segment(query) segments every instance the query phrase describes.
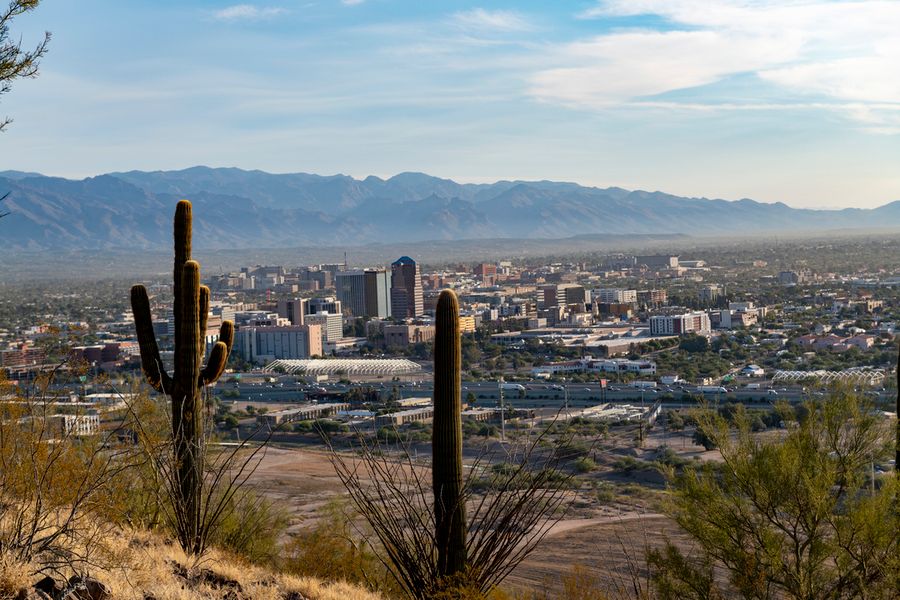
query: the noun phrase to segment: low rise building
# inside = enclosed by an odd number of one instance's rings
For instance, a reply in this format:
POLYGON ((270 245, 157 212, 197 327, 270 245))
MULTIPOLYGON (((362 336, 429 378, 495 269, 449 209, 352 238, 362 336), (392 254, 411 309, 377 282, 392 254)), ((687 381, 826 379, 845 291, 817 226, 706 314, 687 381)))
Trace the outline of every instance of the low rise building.
POLYGON ((547 374, 558 374, 592 372, 615 373, 628 373, 642 375, 656 375, 656 363, 648 360, 606 359, 599 359, 591 357, 586 357, 582 359, 552 363, 532 368, 532 375, 547 374))
POLYGON ((654 336, 659 335, 683 335, 692 333, 700 335, 705 335, 710 333, 711 329, 710 319, 707 313, 702 311, 696 311, 678 314, 655 315, 650 317, 650 335, 654 336))
POLYGON ((399 426, 410 423, 417 422, 430 422, 434 416, 434 408, 432 404, 428 406, 419 407, 406 410, 377 416, 374 423, 379 427, 386 426, 399 426))
POLYGON ((309 404, 294 408, 281 410, 257 416, 257 422, 266 425, 270 427, 274 427, 285 423, 298 421, 313 420, 336 415, 340 412, 349 410, 350 406, 348 403, 327 403, 323 404, 309 404))
POLYGON ((236 332, 234 347, 235 352, 245 360, 254 363, 270 362, 279 359, 305 359, 315 356, 321 356, 323 352, 321 326, 312 324, 308 325, 281 327, 242 327, 236 332))
POLYGON ((405 347, 411 344, 422 343, 430 341, 434 338, 436 330, 433 325, 427 325, 411 324, 409 325, 386 325, 383 327, 384 343, 386 347, 405 347))

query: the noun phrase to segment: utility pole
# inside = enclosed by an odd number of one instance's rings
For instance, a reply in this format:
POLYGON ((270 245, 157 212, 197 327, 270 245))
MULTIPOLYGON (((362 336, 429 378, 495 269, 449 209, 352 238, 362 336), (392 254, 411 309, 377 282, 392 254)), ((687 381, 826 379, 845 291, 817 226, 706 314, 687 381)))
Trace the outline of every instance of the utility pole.
POLYGON ((501 432, 501 442, 505 442, 505 426, 504 401, 503 388, 504 378, 501 376, 499 380, 499 398, 500 410, 501 432))
POLYGON ((645 414, 644 403, 644 389, 642 386, 641 391, 641 413, 639 419, 640 426, 639 435, 640 447, 643 448, 644 438, 644 418, 645 414))

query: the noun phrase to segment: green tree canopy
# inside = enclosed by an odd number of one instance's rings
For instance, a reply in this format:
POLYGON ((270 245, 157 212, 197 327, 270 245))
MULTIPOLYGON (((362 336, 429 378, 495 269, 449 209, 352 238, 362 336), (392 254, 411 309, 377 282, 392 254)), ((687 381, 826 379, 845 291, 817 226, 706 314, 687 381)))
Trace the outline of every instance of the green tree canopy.
POLYGON ((894 598, 900 570, 900 518, 897 507, 898 478, 889 475, 875 479, 871 464, 887 458, 891 449, 892 424, 863 400, 847 390, 837 390, 821 403, 807 405, 806 418, 799 420, 790 408, 780 407, 787 427, 781 437, 753 434, 751 418, 740 404, 735 411, 733 429, 724 417, 711 409, 697 414, 698 425, 719 447, 723 462, 687 468, 673 480, 675 493, 668 510, 700 548, 699 554, 687 557, 674 545, 648 554, 662 598, 791 598, 809 600, 832 598, 894 598), (727 583, 710 575, 722 568, 728 576, 727 583))
MULTIPOLYGON (((37 76, 40 58, 46 53, 50 38, 50 32, 45 33, 44 38, 37 46, 30 50, 22 48, 22 42, 11 37, 10 32, 10 25, 14 18, 33 10, 39 5, 40 0, 12 0, 5 10, 0 10, 0 95, 7 93, 11 90, 13 81, 23 78, 32 78, 37 76)), ((11 122, 11 118, 0 118, 0 131, 4 130, 11 122)))

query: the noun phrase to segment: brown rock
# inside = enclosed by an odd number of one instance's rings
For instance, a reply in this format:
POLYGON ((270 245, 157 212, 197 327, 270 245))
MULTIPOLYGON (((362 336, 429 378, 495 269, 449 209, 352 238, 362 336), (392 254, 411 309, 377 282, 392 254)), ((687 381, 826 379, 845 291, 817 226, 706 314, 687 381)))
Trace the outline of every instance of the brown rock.
POLYGON ((15 600, 53 600, 53 597, 42 591, 34 588, 29 589, 23 588, 18 593, 15 600))
POLYGON ((73 600, 106 600, 110 598, 112 593, 109 587, 97 580, 90 577, 73 576, 69 581, 69 587, 71 591, 67 597, 73 600))
POLYGON ((46 576, 33 586, 35 590, 42 592, 50 597, 54 597, 62 592, 65 588, 65 584, 56 580, 49 576, 46 576))

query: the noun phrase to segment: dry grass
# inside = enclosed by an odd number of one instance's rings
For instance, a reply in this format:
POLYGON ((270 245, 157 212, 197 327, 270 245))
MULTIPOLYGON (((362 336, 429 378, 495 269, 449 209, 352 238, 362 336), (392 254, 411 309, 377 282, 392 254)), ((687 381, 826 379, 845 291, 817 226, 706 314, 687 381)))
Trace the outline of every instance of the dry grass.
MULTIPOLYGON (((228 599, 277 600, 305 598, 309 600, 383 600, 383 596, 343 582, 324 582, 317 579, 280 574, 249 564, 216 550, 210 550, 198 563, 191 560, 175 543, 146 532, 119 531, 115 536, 109 537, 104 545, 102 565, 87 570, 85 574, 106 584, 112 590, 112 597, 118 600, 197 600, 228 599)), ((20 589, 34 584, 42 576, 34 575, 34 565, 17 563, 0 556, 0 600, 14 598, 20 589)))

